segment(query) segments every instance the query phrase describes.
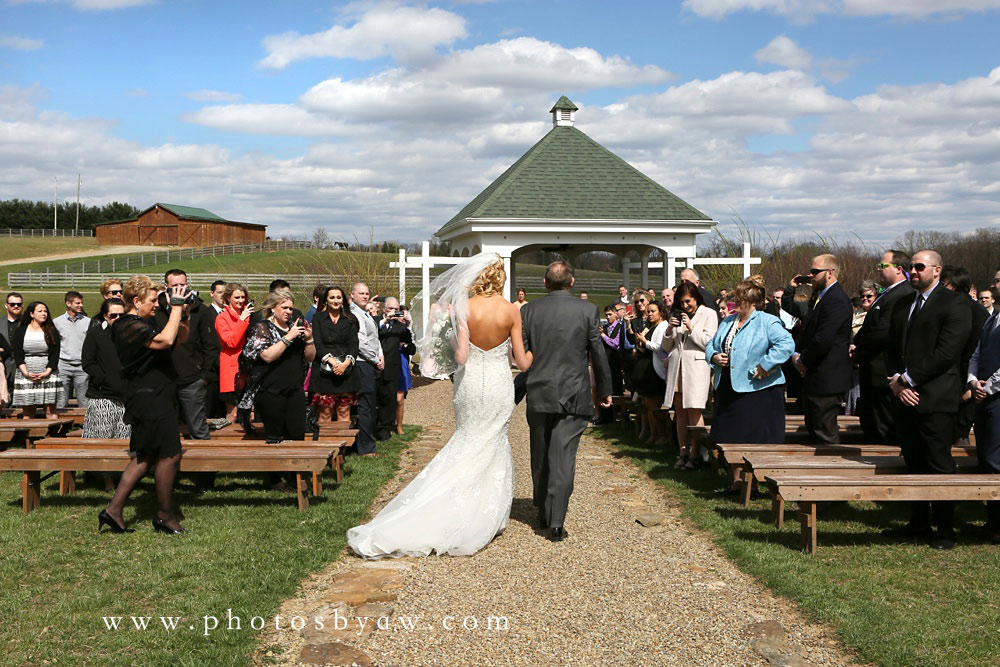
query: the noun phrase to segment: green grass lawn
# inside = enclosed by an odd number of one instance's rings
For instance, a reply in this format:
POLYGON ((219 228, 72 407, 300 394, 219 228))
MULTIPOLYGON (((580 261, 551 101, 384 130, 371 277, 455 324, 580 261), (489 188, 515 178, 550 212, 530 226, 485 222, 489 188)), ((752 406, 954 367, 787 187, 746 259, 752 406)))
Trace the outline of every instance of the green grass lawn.
POLYGON ((108 503, 108 494, 80 483, 74 496, 58 497, 57 476, 43 483, 41 508, 24 517, 21 512, 20 474, 0 474, 0 650, 5 656, 0 663, 13 665, 42 664, 226 665, 247 664, 260 636, 248 626, 254 615, 273 621, 279 602, 293 595, 303 577, 336 559, 346 544, 345 530, 363 521, 377 492, 398 470, 399 454, 421 429, 407 426, 406 433, 380 445, 381 458, 363 460, 353 456, 347 458, 344 483, 338 487, 329 469, 324 475, 324 496, 312 499, 308 510, 300 514, 295 507, 295 496, 262 489, 261 476, 218 475, 215 490, 195 496, 191 482, 182 478, 175 492, 175 502, 188 533, 178 537, 154 533, 149 522, 156 511, 152 480, 148 477, 134 493, 126 508, 125 519, 137 529, 134 534, 97 533, 97 513, 108 503), (224 631, 227 608, 242 619, 242 630, 224 631), (204 636, 205 616, 220 617, 220 630, 204 636), (147 630, 138 632, 132 625, 131 617, 153 617, 147 630), (108 630, 102 618, 124 616, 122 630, 108 630), (167 632, 158 617, 181 617, 177 630, 167 632))
POLYGON ((36 237, 0 236, 0 261, 5 261, 28 257, 35 257, 84 251, 97 248, 95 237, 36 237))
POLYGON ((722 477, 708 469, 679 473, 672 468, 676 454, 642 445, 629 433, 614 425, 595 429, 616 450, 677 496, 693 523, 710 533, 718 544, 737 565, 777 593, 794 601, 810 618, 832 625, 861 660, 886 665, 977 665, 1000 665, 1000 549, 982 541, 976 530, 985 518, 985 506, 968 503, 958 506, 959 544, 952 552, 936 552, 924 545, 900 545, 880 537, 880 530, 907 517, 906 503, 847 503, 820 507, 818 553, 813 557, 799 552, 799 524, 789 510, 783 530, 778 531, 770 521, 770 499, 764 494, 747 509, 731 498, 714 493, 725 484, 722 477))

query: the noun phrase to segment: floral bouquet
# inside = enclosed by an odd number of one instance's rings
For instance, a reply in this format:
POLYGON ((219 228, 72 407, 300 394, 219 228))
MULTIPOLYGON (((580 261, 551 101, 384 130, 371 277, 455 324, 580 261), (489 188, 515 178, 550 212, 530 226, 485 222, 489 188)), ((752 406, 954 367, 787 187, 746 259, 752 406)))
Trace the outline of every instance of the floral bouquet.
POLYGON ((456 358, 455 328, 448 310, 441 309, 431 312, 431 320, 428 324, 428 333, 420 344, 421 352, 421 374, 426 377, 438 379, 444 379, 454 373, 458 365, 456 358))

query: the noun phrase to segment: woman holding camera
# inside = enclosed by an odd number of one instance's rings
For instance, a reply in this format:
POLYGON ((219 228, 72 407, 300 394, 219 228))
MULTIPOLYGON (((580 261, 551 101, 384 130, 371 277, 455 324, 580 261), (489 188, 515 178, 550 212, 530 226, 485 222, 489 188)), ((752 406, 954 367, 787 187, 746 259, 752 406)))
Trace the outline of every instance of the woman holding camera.
POLYGON ((315 357, 312 363, 310 387, 313 394, 312 405, 318 409, 321 420, 349 422, 351 407, 358 404, 358 393, 360 389, 360 378, 354 371, 354 365, 359 349, 359 322, 349 308, 345 308, 346 294, 340 286, 333 286, 326 289, 313 320, 313 335, 315 343, 315 357))
POLYGON ((647 327, 635 333, 637 358, 633 372, 636 378, 636 391, 642 397, 648 434, 647 445, 663 445, 667 443, 665 429, 660 419, 660 409, 662 405, 665 388, 664 380, 666 373, 661 354, 661 344, 668 327, 659 301, 649 301, 645 308, 647 327))
POLYGON ((305 432, 306 398, 303 387, 307 365, 314 360, 316 353, 311 327, 301 319, 292 320, 294 299, 290 291, 281 289, 270 293, 262 313, 263 319, 252 328, 242 353, 254 364, 246 388, 239 404, 240 409, 254 408, 263 423, 267 442, 276 443, 286 440, 303 440, 305 432))
POLYGON ((236 395, 234 382, 239 366, 239 356, 246 342, 250 319, 254 311, 253 303, 248 301, 247 289, 238 283, 228 283, 223 294, 225 309, 215 318, 215 328, 220 340, 221 348, 219 365, 220 397, 226 404, 227 419, 232 423, 237 422, 237 404, 240 398, 236 395))
POLYGON ((698 288, 694 283, 683 281, 675 290, 674 297, 675 311, 670 313, 667 330, 662 341, 662 350, 668 354, 665 381, 665 405, 673 405, 679 454, 675 467, 690 470, 700 467, 701 458, 696 442, 689 448, 688 426, 699 426, 704 424, 702 413, 707 403, 711 378, 711 370, 706 360, 705 347, 718 330, 718 315, 705 304, 698 288))
POLYGON ((106 524, 114 533, 128 532, 123 517, 123 507, 134 488, 150 468, 154 469, 158 508, 152 524, 155 531, 176 534, 184 531, 172 512, 172 492, 181 457, 181 446, 177 423, 176 374, 170 354, 175 343, 184 343, 188 334, 188 309, 186 301, 190 291, 185 285, 177 285, 167 290, 170 315, 162 330, 157 330, 154 319, 159 288, 147 276, 135 275, 126 283, 123 293, 126 311, 111 328, 111 335, 121 366, 121 372, 124 383, 124 422, 131 426, 129 449, 130 461, 125 469, 111 502, 99 515, 99 529, 106 524))
POLYGON ((765 303, 765 290, 762 277, 755 276, 741 282, 733 291, 738 313, 724 318, 715 335, 706 347, 705 353, 715 371, 715 414, 711 432, 711 439, 717 443, 784 443, 785 412, 783 387, 785 380, 780 366, 794 353, 794 341, 779 318, 761 311, 765 303))

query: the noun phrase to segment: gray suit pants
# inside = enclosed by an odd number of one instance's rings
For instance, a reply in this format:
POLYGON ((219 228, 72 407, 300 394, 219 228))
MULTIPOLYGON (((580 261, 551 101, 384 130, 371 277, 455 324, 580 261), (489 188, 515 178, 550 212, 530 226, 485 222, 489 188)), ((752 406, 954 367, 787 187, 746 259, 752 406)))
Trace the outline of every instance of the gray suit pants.
POLYGON ((533 503, 544 514, 546 527, 563 527, 574 482, 576 457, 579 441, 589 422, 588 416, 553 413, 540 413, 528 411, 527 417, 530 433, 530 454, 533 485, 533 503))
POLYGON ((89 377, 79 364, 75 364, 60 360, 57 371, 63 382, 64 388, 57 408, 66 408, 72 391, 77 400, 78 407, 85 408, 89 405, 89 400, 86 395, 89 384, 89 377))

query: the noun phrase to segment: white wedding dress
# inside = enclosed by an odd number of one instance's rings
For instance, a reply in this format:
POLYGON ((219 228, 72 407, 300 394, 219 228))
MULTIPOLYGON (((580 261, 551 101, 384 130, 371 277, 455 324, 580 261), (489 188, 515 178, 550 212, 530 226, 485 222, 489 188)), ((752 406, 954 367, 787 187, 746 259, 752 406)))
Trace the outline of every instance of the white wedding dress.
POLYGON ((509 340, 489 350, 483 350, 470 343, 467 362, 455 373, 453 400, 456 428, 454 435, 422 472, 369 523, 347 531, 348 543, 356 553, 366 558, 397 557, 409 555, 425 556, 431 553, 465 556, 475 554, 506 528, 510 513, 514 484, 514 469, 507 433, 514 406, 513 382, 508 357, 509 340))

